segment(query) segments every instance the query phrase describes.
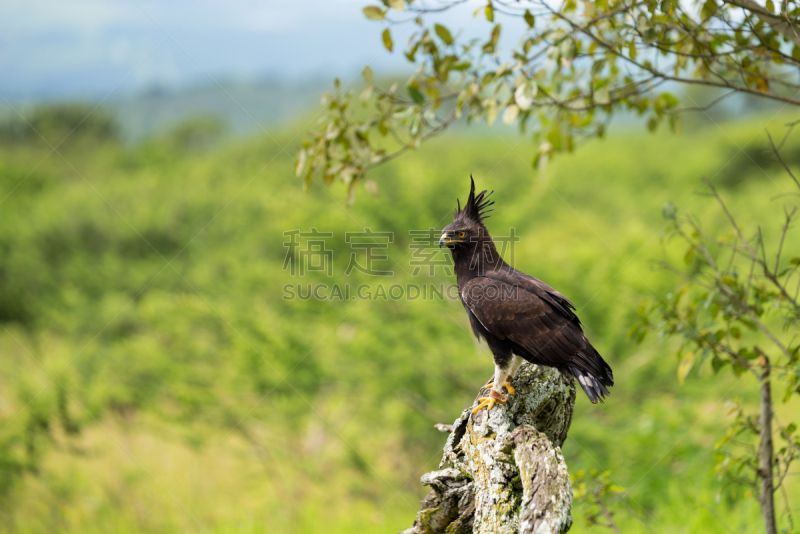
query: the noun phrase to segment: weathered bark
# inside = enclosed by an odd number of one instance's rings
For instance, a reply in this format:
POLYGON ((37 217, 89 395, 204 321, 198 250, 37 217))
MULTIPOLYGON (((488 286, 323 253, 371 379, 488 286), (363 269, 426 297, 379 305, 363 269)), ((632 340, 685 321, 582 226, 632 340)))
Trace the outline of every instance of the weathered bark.
POLYGON ((473 416, 472 407, 465 410, 453 426, 445 447, 440 469, 423 475, 421 481, 432 488, 424 500, 413 526, 402 534, 464 533, 521 534, 565 533, 572 525, 571 509, 572 495, 567 468, 560 447, 566 438, 572 417, 576 393, 574 381, 551 368, 525 364, 512 382, 517 394, 509 396, 508 405, 493 408, 488 417, 485 409, 473 416))

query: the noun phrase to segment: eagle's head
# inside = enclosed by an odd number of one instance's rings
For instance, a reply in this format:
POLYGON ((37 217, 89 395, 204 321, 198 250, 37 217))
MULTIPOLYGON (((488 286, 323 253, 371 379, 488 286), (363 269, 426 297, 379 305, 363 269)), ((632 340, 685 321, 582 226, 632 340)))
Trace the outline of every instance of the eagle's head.
POLYGON ((446 246, 452 250, 474 248, 480 242, 486 239, 491 239, 483 222, 488 217, 487 213, 494 211, 487 208, 495 203, 486 199, 490 194, 485 190, 476 195, 474 180, 471 175, 471 187, 468 199, 462 210, 459 202, 454 214, 454 221, 445 228, 439 241, 439 247, 446 246))

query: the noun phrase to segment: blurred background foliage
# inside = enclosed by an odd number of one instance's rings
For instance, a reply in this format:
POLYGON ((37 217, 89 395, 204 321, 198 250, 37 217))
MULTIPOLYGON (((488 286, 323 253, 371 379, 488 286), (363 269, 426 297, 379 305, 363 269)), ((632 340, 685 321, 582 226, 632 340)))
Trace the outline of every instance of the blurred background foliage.
MULTIPOLYGON (((713 446, 733 418, 725 404, 737 397, 743 406, 757 406, 758 380, 724 371, 713 382, 710 362, 696 367, 681 385, 676 378, 678 340, 629 339, 642 300, 662 297, 675 287, 675 276, 656 268, 653 260, 686 252, 660 240, 668 225, 661 212, 665 201, 699 217, 710 230, 724 227, 724 217, 702 191, 701 177, 710 178, 742 221, 779 229, 783 215, 772 198, 790 189, 789 179, 769 156, 764 127, 780 132, 785 119, 771 112, 736 122, 698 124, 680 136, 662 133, 647 136, 622 129, 550 164, 544 177, 531 170, 532 149, 504 130, 481 129, 438 139, 370 173, 380 192, 345 208, 345 192, 313 182, 306 194, 292 175, 305 119, 247 137, 230 136, 224 122, 209 116, 191 118, 137 142, 125 141, 112 113, 72 106, 39 107, 26 117, 42 136, 10 118, 0 128, 0 479, 0 529, 5 532, 396 532, 410 525, 424 492, 418 476, 436 467, 445 437, 432 424, 452 422, 471 402, 492 371, 487 347, 475 343, 459 302, 444 300, 284 300, 284 284, 453 283, 442 271, 412 277, 410 230, 440 229, 450 221, 456 198, 465 199, 470 172, 480 187, 494 189, 497 208, 487 226, 497 236, 516 228, 515 266, 555 286, 575 302, 592 340, 614 369, 617 383, 607 404, 594 407, 581 397, 564 453, 572 472, 601 471, 632 512, 614 516, 624 532, 739 532, 760 521, 756 501, 722 492, 723 482, 708 475, 715 465, 713 446), (284 270, 286 231, 312 229, 334 233, 325 245, 333 251, 333 278, 314 271, 299 279, 284 270), (344 234, 367 228, 395 234, 381 267, 395 271, 389 280, 344 273, 351 251, 344 234)), ((597 527, 580 520, 597 514, 595 501, 578 498, 574 533, 597 527)), ((796 414, 800 406, 796 398, 775 406, 779 418, 796 414)), ((800 256, 800 242, 785 243, 787 256, 800 256)), ((799 479, 789 476, 786 485, 797 496, 799 479)), ((787 155, 794 169, 800 164, 796 149, 787 155)))

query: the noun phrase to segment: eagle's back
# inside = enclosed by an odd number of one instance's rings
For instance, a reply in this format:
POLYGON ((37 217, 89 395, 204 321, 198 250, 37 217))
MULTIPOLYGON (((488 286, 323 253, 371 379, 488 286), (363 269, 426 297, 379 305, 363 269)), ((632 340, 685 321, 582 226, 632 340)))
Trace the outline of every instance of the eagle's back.
POLYGON ((608 393, 607 386, 613 385, 613 376, 610 368, 586 338, 572 303, 562 294, 540 280, 512 268, 488 272, 469 280, 458 288, 476 335, 489 335, 511 343, 514 353, 533 363, 555 367, 574 374, 592 402, 597 402, 608 393))

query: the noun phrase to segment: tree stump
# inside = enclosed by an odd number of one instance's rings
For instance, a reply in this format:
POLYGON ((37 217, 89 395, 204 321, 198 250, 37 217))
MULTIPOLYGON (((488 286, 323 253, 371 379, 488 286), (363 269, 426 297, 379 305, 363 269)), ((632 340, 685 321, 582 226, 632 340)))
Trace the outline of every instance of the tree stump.
POLYGON ((524 364, 511 384, 516 390, 516 395, 509 395, 507 405, 493 408, 490 414, 483 410, 473 416, 472 411, 481 396, 454 423, 445 447, 439 470, 427 473, 421 477, 422 484, 431 487, 412 526, 401 534, 465 533, 518 534, 565 533, 572 525, 571 509, 572 495, 567 468, 561 450, 571 422, 576 394, 574 381, 553 368, 524 364))

